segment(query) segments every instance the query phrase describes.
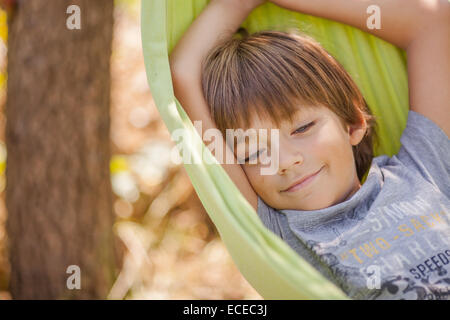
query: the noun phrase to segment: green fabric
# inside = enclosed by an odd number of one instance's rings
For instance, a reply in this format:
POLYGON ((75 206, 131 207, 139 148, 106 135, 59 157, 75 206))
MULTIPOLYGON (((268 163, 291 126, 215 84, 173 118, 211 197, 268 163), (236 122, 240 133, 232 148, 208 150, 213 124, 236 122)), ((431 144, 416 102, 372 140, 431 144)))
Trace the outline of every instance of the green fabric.
MULTIPOLYGON (((205 152, 204 163, 184 165, 199 197, 219 232, 235 263, 248 282, 266 299, 344 299, 348 298, 337 287, 323 277, 284 242, 264 226, 253 209, 203 143, 184 110, 174 96, 168 58, 169 53, 184 32, 209 1, 203 0, 143 0, 141 22, 143 49, 148 81, 155 103, 169 131, 184 128, 191 134, 193 156, 201 162, 201 152, 205 152)), ((354 28, 327 20, 308 16, 282 9, 268 3, 255 10, 243 24, 251 32, 264 29, 286 30, 295 27, 312 36, 340 61, 359 86, 371 109, 378 119, 380 144, 374 153, 394 155, 400 147, 399 139, 406 124, 408 105, 406 61, 404 52, 390 44, 354 28)))

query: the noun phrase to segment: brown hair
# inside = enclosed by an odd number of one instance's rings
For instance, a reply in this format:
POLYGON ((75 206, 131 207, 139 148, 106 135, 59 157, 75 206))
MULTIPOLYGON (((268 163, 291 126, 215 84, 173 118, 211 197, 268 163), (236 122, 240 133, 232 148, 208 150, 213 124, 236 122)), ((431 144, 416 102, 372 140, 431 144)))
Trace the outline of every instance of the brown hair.
POLYGON ((251 35, 247 34, 240 38, 234 37, 223 42, 212 50, 204 61, 202 73, 202 83, 204 96, 217 126, 224 136, 227 128, 249 128, 252 115, 268 116, 279 127, 283 120, 293 121, 292 117, 298 107, 293 101, 299 101, 312 106, 323 105, 339 116, 344 129, 346 124, 355 125, 361 122, 360 115, 366 119, 367 131, 361 142, 353 147, 353 151, 358 177, 360 181, 370 167, 373 156, 373 143, 377 142, 375 133, 376 121, 358 88, 346 71, 333 57, 314 40, 308 36, 277 31, 261 31, 251 35))

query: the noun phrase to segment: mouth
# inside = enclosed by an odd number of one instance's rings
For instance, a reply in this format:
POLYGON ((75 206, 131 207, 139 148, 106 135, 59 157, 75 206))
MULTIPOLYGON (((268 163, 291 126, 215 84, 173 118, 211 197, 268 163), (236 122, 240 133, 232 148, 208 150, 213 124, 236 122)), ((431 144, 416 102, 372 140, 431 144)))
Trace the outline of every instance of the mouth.
POLYGON ((293 192, 301 189, 307 186, 308 185, 316 178, 323 168, 322 166, 318 171, 299 180, 295 182, 290 187, 286 189, 281 191, 282 192, 293 192))

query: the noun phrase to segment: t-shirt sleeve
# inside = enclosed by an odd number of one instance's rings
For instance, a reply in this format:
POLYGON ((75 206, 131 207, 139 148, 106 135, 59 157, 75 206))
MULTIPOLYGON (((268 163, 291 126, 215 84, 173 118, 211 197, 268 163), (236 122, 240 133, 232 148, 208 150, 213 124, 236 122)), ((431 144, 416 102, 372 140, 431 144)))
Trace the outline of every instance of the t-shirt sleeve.
POLYGON ((264 225, 270 230, 281 238, 282 238, 281 226, 280 225, 281 222, 279 217, 280 213, 276 210, 273 208, 269 206, 258 196, 258 204, 257 213, 264 225))
POLYGON ((407 126, 402 134, 400 141, 402 145, 397 156, 400 161, 407 167, 417 171, 428 181, 435 185, 445 194, 450 197, 450 140, 442 129, 431 120, 416 112, 410 110, 408 114, 407 126))

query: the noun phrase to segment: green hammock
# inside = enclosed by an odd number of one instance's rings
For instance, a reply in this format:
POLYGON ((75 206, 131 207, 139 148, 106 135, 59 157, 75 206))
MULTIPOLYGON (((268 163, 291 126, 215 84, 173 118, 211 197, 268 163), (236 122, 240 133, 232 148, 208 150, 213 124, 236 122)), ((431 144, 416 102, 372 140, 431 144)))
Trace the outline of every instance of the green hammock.
MULTIPOLYGON (((254 210, 204 144, 186 113, 174 96, 168 58, 168 54, 185 31, 207 4, 208 0, 142 0, 141 23, 143 48, 148 81, 156 105, 169 131, 184 129, 190 134, 194 164, 185 164, 185 168, 202 203, 218 230, 222 239, 235 263, 248 282, 266 299, 347 299, 343 293, 304 260, 283 241, 263 225, 254 210)), ((357 29, 324 19, 308 16, 280 8, 268 2, 251 13, 243 25, 251 33, 260 30, 288 30, 293 27, 315 38, 347 69, 361 90, 372 111, 378 119, 379 146, 374 150, 376 155, 385 154, 391 156, 397 152, 400 146, 400 136, 406 125, 408 109, 408 91, 405 53, 392 45, 357 29)))

